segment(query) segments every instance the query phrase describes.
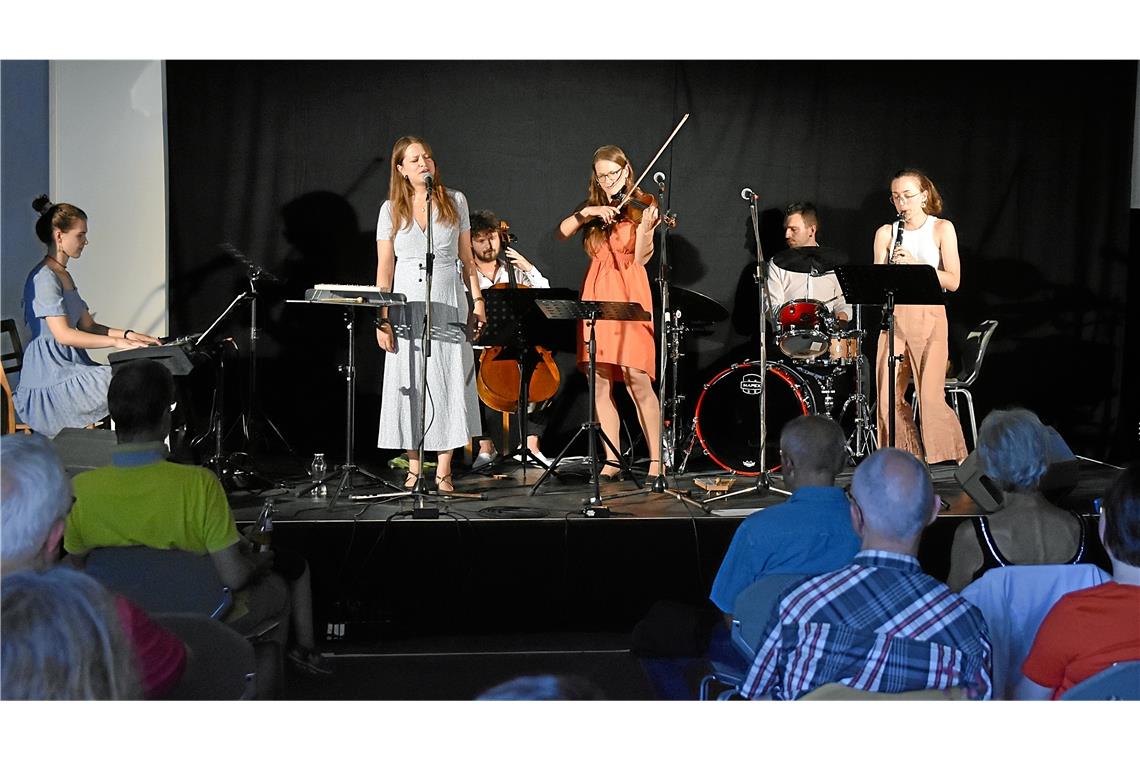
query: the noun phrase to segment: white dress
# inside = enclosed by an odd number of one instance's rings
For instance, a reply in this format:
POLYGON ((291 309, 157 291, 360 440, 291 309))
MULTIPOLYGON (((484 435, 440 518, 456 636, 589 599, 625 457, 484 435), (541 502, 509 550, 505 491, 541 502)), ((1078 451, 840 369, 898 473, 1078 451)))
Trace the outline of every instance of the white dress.
MULTIPOLYGON (((469 309, 458 262, 459 233, 470 229, 468 204, 462 192, 447 190, 458 212, 459 227, 441 222, 434 207, 432 230, 435 255, 432 282, 432 333, 427 368, 427 396, 424 419, 426 428, 425 451, 444 451, 463 446, 481 433, 473 351, 464 334, 469 309)), ((404 229, 393 230, 390 201, 385 201, 380 210, 377 225, 377 240, 393 240, 396 260, 392 292, 405 295, 408 304, 388 310, 397 341, 397 353, 385 354, 378 441, 378 448, 406 450, 418 449, 421 430, 419 411, 423 339, 427 296, 426 260, 427 234, 413 219, 404 229)))

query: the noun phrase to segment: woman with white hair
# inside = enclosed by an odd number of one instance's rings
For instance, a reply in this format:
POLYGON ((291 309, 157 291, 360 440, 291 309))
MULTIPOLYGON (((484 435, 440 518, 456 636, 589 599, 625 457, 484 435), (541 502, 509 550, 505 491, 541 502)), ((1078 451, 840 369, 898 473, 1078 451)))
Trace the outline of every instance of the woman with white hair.
POLYGON ((94 579, 78 571, 58 566, 43 572, 28 570, 4 576, 0 605, 0 674, 0 698, 7 700, 92 700, 141 698, 142 694, 130 644, 117 612, 115 598, 94 579))
POLYGON ((1035 413, 1025 409, 995 410, 986 416, 979 431, 977 451, 984 472, 1001 490, 1000 506, 997 511, 965 521, 956 530, 951 550, 951 564, 947 585, 957 592, 993 567, 1023 564, 1074 564, 1083 560, 1086 552, 1086 529, 1080 517, 1049 502, 1038 488, 1049 464, 1048 432, 1035 413))

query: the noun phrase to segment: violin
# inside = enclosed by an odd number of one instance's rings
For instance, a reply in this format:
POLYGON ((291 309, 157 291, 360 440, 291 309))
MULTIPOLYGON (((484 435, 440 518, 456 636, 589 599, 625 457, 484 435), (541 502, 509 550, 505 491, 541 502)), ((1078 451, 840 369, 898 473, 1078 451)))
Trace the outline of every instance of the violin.
MULTIPOLYGON (((619 221, 628 220, 636 224, 640 224, 645 209, 658 206, 657 198, 635 186, 627 199, 625 192, 621 190, 611 198, 619 209, 619 213, 610 223, 611 225, 619 221)), ((676 214, 668 210, 660 216, 660 222, 672 229, 676 228, 677 221, 676 214)))
MULTIPOLYGON (((484 349, 481 354, 476 379, 477 392, 485 405, 499 412, 511 413, 518 412, 523 363, 537 360, 529 380, 528 403, 539 403, 549 400, 557 391, 560 381, 560 373, 549 349, 537 345, 533 347, 536 357, 529 351, 520 352, 518 360, 512 361, 498 358, 508 346, 493 346, 484 349)), ((530 287, 517 282, 513 264, 506 256, 508 245, 518 240, 510 230, 509 224, 504 220, 500 220, 498 233, 501 241, 499 263, 507 268, 509 283, 496 283, 490 289, 517 288, 530 287)))

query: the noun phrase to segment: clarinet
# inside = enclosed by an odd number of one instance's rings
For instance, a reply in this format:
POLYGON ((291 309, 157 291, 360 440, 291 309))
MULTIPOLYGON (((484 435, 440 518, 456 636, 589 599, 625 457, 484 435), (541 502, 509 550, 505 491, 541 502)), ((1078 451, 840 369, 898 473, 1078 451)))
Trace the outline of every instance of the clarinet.
POLYGON ((897 229, 895 239, 889 259, 888 263, 895 264, 895 255, 902 245, 903 233, 903 226, 905 219, 905 212, 900 212, 897 216, 897 229))

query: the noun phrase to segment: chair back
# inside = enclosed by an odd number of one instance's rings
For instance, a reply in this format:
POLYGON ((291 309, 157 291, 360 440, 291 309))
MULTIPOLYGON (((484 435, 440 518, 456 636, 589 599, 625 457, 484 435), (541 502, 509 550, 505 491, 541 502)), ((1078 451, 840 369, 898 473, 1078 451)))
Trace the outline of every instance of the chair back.
POLYGON ((1030 699, 1033 694, 1032 682, 1022 674, 1021 668, 1044 617, 1060 597, 1068 593, 1100 584, 1111 578, 1098 567, 1090 564, 1063 565, 1047 564, 1043 565, 1014 565, 992 569, 960 591, 963 597, 978 608, 987 622, 992 650, 992 671, 993 699, 1030 699))
POLYGON ((256 662, 253 644, 239 633, 222 622, 202 615, 182 613, 156 614, 153 619, 180 639, 187 646, 187 663, 181 679, 163 698, 169 700, 220 700, 253 699, 256 688, 256 662))
POLYGON ((1073 686, 1061 695, 1060 700, 1079 701, 1095 701, 1140 700, 1140 660, 1119 662, 1073 686))
POLYGON ((957 377, 957 385, 970 388, 980 374, 982 363, 990 341, 998 324, 998 320, 986 320, 968 334, 962 356, 963 366, 957 377))
POLYGON ((18 425, 15 414, 12 389, 8 379, 8 373, 19 373, 22 368, 23 347, 14 319, 0 319, 0 338, 4 338, 4 345, 0 345, 0 395, 0 434, 14 433, 18 427, 27 429, 26 425, 18 425))
POLYGON ((6 339, 7 346, 0 345, 0 362, 6 372, 19 373, 22 368, 23 346, 14 318, 0 320, 0 336, 6 339))
POLYGON ((734 601, 732 631, 732 640, 734 645, 750 662, 754 659, 766 629, 766 625, 775 609, 777 601, 785 590, 809 576, 802 574, 773 574, 760 577, 739 593, 734 601))
POLYGON ((799 701, 957 701, 969 699, 964 688, 958 687, 951 687, 947 689, 927 689, 893 693, 868 691, 851 687, 840 683, 829 683, 820 686, 800 697, 799 701))
POLYGON ((195 613, 219 620, 233 604, 233 592, 221 581, 211 557, 174 549, 159 549, 143 546, 94 548, 87 556, 85 570, 108 588, 128 598, 150 614, 179 613, 195 613))

